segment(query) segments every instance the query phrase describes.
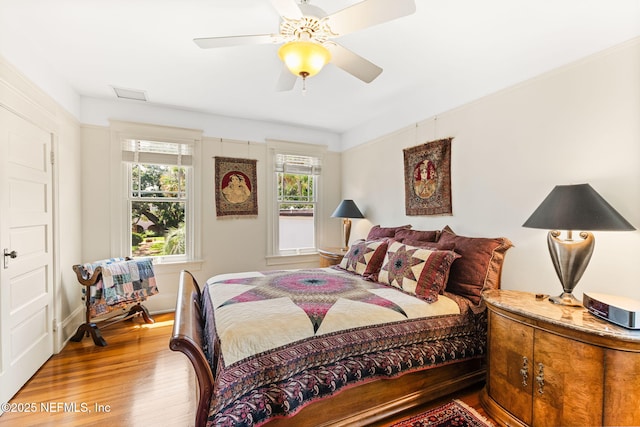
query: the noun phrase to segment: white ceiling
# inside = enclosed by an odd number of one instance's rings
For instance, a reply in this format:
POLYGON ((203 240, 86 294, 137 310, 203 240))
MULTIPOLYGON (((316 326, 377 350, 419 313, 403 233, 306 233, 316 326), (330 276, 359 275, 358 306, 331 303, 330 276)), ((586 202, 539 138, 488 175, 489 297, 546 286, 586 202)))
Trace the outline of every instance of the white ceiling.
MULTIPOLYGON (((0 0, 0 48, 10 61, 19 49, 23 56, 34 56, 47 67, 40 72, 56 74, 81 96, 115 99, 113 87, 145 91, 150 104, 164 105, 214 114, 305 126, 342 134, 404 110, 408 123, 460 105, 640 35, 640 0, 416 0, 417 12, 413 15, 341 37, 336 41, 382 67, 383 73, 368 85, 330 64, 319 74, 307 81, 307 94, 302 96, 300 81, 292 92, 276 92, 275 86, 282 67, 277 55, 277 45, 261 45, 202 50, 191 39, 199 37, 277 33, 280 18, 268 0, 0 0)), ((311 0, 329 14, 358 2, 354 0, 311 0)))

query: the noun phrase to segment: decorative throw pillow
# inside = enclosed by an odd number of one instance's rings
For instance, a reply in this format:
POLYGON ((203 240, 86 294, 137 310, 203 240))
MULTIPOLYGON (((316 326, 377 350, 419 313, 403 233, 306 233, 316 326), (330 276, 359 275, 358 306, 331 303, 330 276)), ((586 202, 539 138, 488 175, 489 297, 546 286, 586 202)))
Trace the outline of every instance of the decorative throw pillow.
POLYGON ((513 245, 509 239, 503 238, 481 238, 460 236, 455 234, 447 225, 442 231, 440 238, 435 246, 441 249, 452 249, 463 257, 452 266, 448 283, 446 287, 446 291, 458 294, 467 298, 477 305, 481 300, 481 294, 484 289, 496 289, 500 288, 501 271, 506 251, 513 245))
POLYGON ((441 232, 438 230, 427 231, 410 229, 400 229, 395 234, 394 240, 407 244, 414 246, 423 246, 431 244, 437 241, 441 232))
POLYGON ((393 238, 398 230, 409 229, 413 226, 407 225, 396 227, 382 227, 379 225, 374 225, 369 232, 366 240, 377 240, 385 238, 393 238))
POLYGON ((417 296, 429 302, 437 301, 439 293, 445 288, 452 263, 461 256, 452 251, 421 248, 394 241, 390 241, 382 267, 378 276, 378 281, 397 287, 409 293, 417 296))
POLYGON ((370 241, 361 240, 353 243, 348 252, 343 258, 339 266, 345 270, 353 272, 367 278, 375 279, 382 265, 388 245, 386 240, 370 241))

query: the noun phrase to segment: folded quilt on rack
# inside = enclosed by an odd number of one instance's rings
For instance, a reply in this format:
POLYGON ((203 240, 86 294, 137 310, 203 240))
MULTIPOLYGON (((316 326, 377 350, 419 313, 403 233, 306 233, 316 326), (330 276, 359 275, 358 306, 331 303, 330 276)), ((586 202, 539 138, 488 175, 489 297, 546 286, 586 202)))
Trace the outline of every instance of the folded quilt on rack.
POLYGON ((107 313, 123 305, 143 301, 148 297, 157 294, 158 290, 155 278, 152 260, 151 258, 144 258, 129 260, 122 258, 113 258, 83 265, 91 275, 98 267, 102 267, 102 277, 90 291, 90 307, 92 317, 107 313))

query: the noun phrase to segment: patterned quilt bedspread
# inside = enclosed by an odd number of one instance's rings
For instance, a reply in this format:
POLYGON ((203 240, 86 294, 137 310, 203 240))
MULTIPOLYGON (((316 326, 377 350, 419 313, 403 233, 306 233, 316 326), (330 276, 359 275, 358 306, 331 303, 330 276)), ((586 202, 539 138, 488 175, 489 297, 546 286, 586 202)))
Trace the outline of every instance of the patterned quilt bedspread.
POLYGON ((95 285, 90 287, 90 314, 92 318, 120 309, 124 305, 143 301, 159 292, 156 282, 152 257, 134 259, 116 258, 107 259, 91 263, 84 264, 83 268, 91 275, 98 267, 102 267, 102 277, 95 285))
POLYGON ((485 349, 486 319, 484 313, 474 314, 469 308, 468 300, 452 294, 441 295, 436 302, 428 303, 396 288, 365 280, 360 276, 334 268, 257 272, 215 276, 208 281, 203 294, 203 314, 205 318, 206 353, 214 373, 215 385, 208 425, 259 425, 272 417, 292 414, 312 401, 331 394, 345 386, 383 376, 392 376, 411 370, 424 369, 464 358, 483 357, 485 349))

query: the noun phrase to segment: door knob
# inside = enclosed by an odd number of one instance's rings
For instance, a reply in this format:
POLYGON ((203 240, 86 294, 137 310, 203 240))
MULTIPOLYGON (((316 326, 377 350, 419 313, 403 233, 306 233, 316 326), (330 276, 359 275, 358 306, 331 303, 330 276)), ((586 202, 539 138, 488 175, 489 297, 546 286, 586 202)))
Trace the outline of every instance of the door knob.
POLYGON ((8 267, 8 262, 7 257, 13 259, 15 259, 18 255, 16 251, 15 250, 9 251, 10 250, 5 248, 4 251, 4 268, 7 269, 8 267))
POLYGON ((11 258, 16 258, 17 256, 17 252, 14 250, 13 250, 9 252, 8 249, 4 249, 4 256, 7 257, 7 256, 11 258))

